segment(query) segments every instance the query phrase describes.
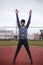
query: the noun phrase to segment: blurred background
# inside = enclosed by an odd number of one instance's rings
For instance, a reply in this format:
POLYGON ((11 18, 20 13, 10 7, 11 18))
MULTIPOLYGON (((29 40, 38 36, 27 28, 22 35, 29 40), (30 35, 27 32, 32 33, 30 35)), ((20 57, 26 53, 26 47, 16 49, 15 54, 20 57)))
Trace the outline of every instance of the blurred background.
POLYGON ((18 13, 20 22, 22 18, 26 20, 26 24, 25 25, 27 24, 29 16, 29 10, 31 9, 32 10, 32 14, 31 21, 30 25, 27 31, 28 31, 27 38, 30 40, 43 40, 43 0, 0 0, 0 39, 13 39, 14 40, 19 38, 18 30, 17 21, 16 23, 16 18, 15 9, 18 9, 19 11, 19 15, 18 13))

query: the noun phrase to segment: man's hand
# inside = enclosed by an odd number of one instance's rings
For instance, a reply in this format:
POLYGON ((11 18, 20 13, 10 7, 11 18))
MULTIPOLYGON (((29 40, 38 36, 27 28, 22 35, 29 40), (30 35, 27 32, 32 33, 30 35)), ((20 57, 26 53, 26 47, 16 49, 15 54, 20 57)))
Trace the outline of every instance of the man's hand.
POLYGON ((30 16, 32 14, 32 10, 30 10, 29 12, 30 16))
POLYGON ((16 9, 15 11, 17 15, 19 11, 16 9))

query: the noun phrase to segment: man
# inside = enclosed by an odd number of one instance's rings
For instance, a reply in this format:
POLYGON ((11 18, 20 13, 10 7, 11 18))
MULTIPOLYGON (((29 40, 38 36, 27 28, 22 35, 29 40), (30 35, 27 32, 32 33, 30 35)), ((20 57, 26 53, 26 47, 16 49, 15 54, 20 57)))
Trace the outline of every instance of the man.
POLYGON ((31 55, 28 44, 27 37, 27 30, 29 26, 31 17, 32 11, 31 9, 29 12, 29 17, 26 27, 25 24, 25 20, 23 18, 21 21, 21 26, 20 24, 18 14, 18 10, 16 9, 15 13, 16 11, 17 22, 19 30, 19 39, 17 49, 14 57, 13 64, 15 64, 15 61, 19 51, 20 51, 21 46, 24 45, 25 48, 27 52, 30 59, 30 63, 32 64, 33 63, 31 55))

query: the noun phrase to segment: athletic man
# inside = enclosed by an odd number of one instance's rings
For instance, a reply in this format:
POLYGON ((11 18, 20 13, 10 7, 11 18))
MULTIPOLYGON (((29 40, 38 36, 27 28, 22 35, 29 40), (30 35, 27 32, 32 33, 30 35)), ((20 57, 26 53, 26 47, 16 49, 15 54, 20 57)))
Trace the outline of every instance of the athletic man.
POLYGON ((20 51, 21 46, 24 45, 25 48, 27 52, 30 59, 30 63, 32 64, 33 63, 30 51, 28 44, 27 37, 27 30, 29 26, 31 18, 32 10, 29 11, 29 17, 26 27, 25 24, 25 20, 23 18, 21 21, 21 26, 20 24, 18 14, 18 10, 16 8, 16 12, 15 10, 16 14, 17 22, 19 30, 19 39, 17 49, 14 57, 13 64, 15 64, 15 61, 19 51, 20 51))

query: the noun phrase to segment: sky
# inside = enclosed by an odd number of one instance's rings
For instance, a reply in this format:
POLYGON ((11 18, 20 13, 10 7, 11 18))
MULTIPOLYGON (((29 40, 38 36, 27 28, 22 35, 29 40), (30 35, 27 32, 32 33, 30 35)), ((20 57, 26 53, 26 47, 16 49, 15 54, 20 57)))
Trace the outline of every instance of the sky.
MULTIPOLYGON (((16 9, 20 10, 19 11, 19 15, 18 13, 19 17, 19 20, 24 19, 26 20, 26 24, 28 22, 29 14, 29 10, 31 9, 32 10, 32 14, 30 26, 29 27, 43 27, 43 0, 0 0, 0 27, 5 27, 3 26, 8 27, 17 27, 16 17, 15 10, 16 9)), ((30 29, 33 30, 33 29, 34 28, 30 29)), ((36 28, 35 31, 36 33, 36 28)), ((39 28, 38 29, 39 31, 39 28)), ((43 28, 42 28, 42 29, 43 29, 43 28)))

